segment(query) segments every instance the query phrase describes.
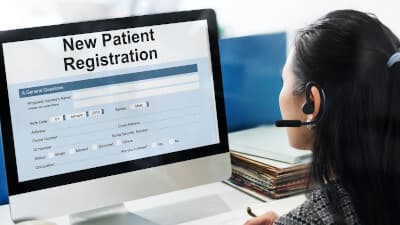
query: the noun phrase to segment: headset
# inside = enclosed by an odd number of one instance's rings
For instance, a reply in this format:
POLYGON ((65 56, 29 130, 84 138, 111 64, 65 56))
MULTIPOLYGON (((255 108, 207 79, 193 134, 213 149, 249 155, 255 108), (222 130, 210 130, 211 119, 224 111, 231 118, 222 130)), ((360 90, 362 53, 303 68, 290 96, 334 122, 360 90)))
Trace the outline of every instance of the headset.
POLYGON ((298 127, 306 125, 310 126, 315 124, 319 122, 323 116, 323 115, 325 111, 325 93, 324 91, 318 83, 312 81, 308 81, 305 88, 306 101, 303 105, 302 107, 302 111, 307 115, 311 114, 315 111, 314 103, 311 99, 311 89, 314 85, 317 88, 320 94, 321 98, 321 102, 320 111, 314 120, 310 121, 290 120, 279 120, 275 122, 275 126, 278 127, 298 127))

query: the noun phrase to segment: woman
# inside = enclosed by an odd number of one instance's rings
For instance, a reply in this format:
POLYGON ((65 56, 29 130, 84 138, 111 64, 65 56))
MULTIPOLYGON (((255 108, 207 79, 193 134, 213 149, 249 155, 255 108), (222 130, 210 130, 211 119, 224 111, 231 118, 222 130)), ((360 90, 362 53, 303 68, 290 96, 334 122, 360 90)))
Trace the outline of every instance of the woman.
POLYGON ((257 218, 248 221, 246 225, 274 224, 278 225, 291 224, 352 224, 373 225, 400 224, 400 137, 400 41, 389 29, 373 16, 353 10, 342 10, 332 12, 299 32, 295 39, 294 46, 290 52, 282 73, 283 84, 279 101, 283 119, 310 121, 312 125, 287 129, 290 145, 300 149, 313 149, 313 159, 310 172, 311 180, 318 188, 310 193, 308 200, 298 207, 280 218, 273 212, 269 212, 257 218))

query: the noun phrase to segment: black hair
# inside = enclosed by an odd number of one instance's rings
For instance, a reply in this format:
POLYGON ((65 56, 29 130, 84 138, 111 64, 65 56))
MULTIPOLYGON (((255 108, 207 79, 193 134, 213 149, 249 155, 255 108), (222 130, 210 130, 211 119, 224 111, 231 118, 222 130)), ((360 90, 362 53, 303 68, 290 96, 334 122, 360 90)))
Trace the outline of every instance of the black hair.
MULTIPOLYGON (((313 182, 323 187, 336 182, 340 182, 349 194, 361 223, 365 225, 380 224, 398 224, 399 219, 397 214, 400 210, 400 62, 390 67, 387 64, 388 60, 394 53, 399 51, 400 41, 394 34, 373 15, 353 10, 338 10, 328 14, 297 33, 294 43, 294 62, 293 69, 296 79, 296 93, 304 93, 305 84, 310 81, 317 82, 325 92, 326 98, 324 115, 314 128, 315 136, 313 147, 313 160, 311 164, 310 175, 313 182)), ((333 210, 338 223, 343 223, 344 213, 339 209, 333 210)), ((338 199, 332 198, 332 205, 337 206, 338 199)), ((333 190, 327 189, 330 195, 336 196, 333 190)))

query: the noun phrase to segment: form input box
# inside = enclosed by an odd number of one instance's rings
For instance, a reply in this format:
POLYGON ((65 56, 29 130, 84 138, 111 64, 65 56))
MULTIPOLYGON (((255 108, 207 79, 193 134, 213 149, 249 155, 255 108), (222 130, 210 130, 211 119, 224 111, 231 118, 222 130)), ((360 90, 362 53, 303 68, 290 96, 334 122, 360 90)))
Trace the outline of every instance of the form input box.
POLYGON ((172 86, 163 87, 138 91, 134 91, 126 93, 110 95, 74 101, 74 108, 79 108, 90 107, 94 106, 114 103, 132 100, 149 97, 153 96, 170 94, 175 93, 195 90, 200 88, 200 82, 193 82, 191 83, 174 85, 172 86))
POLYGON ((180 84, 194 82, 199 82, 199 76, 197 72, 195 73, 187 73, 189 74, 171 76, 164 78, 160 78, 149 80, 145 80, 133 82, 130 82, 126 84, 118 85, 110 85, 105 87, 86 89, 88 90, 77 91, 72 94, 72 99, 77 100, 102 96, 135 91, 160 87, 180 84))

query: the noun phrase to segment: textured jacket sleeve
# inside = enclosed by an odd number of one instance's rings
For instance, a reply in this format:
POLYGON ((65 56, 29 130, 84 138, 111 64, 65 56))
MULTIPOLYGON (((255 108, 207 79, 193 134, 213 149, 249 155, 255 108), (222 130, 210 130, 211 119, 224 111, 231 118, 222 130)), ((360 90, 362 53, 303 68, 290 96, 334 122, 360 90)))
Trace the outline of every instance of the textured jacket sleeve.
POLYGON ((313 225, 322 224, 315 211, 313 201, 312 199, 308 199, 302 204, 288 213, 284 215, 283 215, 273 224, 276 225, 313 225))
MULTIPOLYGON (((309 195, 307 200, 302 204, 288 213, 280 217, 273 225, 328 225, 335 224, 335 220, 337 221, 338 218, 334 219, 334 216, 329 209, 330 203, 327 196, 323 192, 320 188, 319 190, 314 191, 309 195)), ((336 202, 337 206, 343 210, 342 214, 343 214, 342 220, 344 224, 349 224, 356 225, 360 223, 349 196, 341 185, 335 185, 336 190, 340 199, 339 202, 336 202)))

